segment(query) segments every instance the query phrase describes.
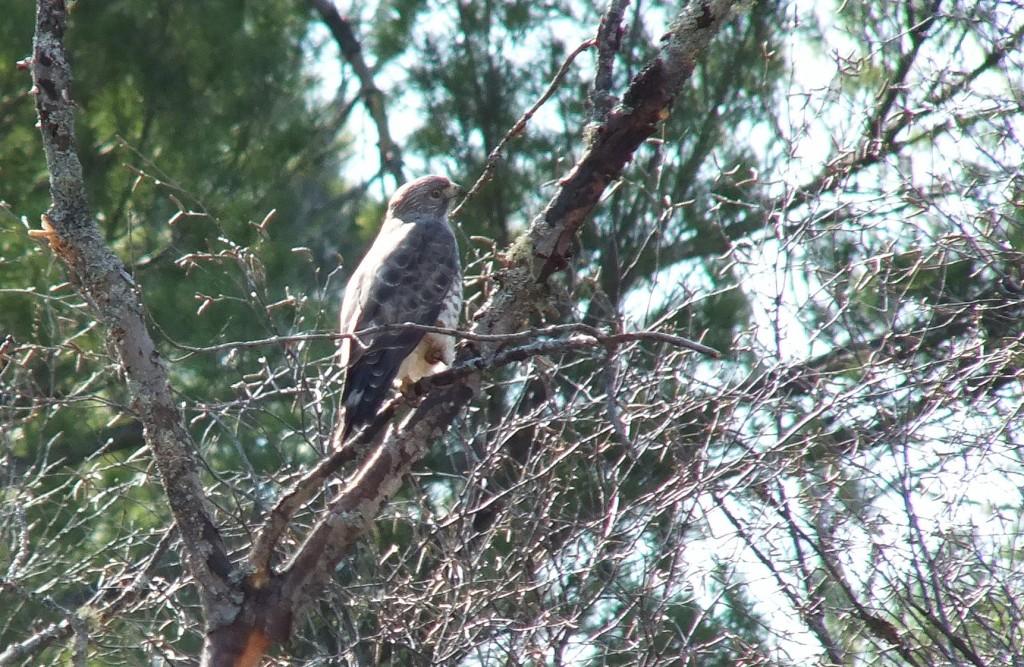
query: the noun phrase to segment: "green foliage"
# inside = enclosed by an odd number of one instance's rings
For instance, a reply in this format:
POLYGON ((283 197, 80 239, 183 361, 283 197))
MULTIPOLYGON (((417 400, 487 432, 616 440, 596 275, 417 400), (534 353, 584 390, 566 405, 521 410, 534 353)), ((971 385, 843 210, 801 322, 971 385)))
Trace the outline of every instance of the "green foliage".
POLYGON ((423 0, 390 0, 378 3, 374 15, 369 36, 373 52, 377 58, 378 66, 405 53, 409 38, 422 11, 424 11, 428 3, 423 0))

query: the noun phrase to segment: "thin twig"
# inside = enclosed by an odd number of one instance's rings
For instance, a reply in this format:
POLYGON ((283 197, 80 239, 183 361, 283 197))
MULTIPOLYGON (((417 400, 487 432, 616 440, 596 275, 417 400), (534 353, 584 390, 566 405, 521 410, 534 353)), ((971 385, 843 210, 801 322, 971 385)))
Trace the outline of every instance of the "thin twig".
MULTIPOLYGON (((376 441, 390 422, 400 406, 410 401, 405 395, 399 394, 384 406, 372 422, 349 437, 347 441, 335 443, 330 455, 323 459, 300 478, 280 497, 261 528, 250 552, 249 560, 257 577, 261 579, 270 576, 270 563, 274 546, 296 512, 320 491, 324 482, 376 441)), ((423 396, 437 389, 452 385, 475 373, 520 362, 532 357, 602 347, 612 350, 619 345, 642 340, 649 340, 685 347, 695 345, 703 351, 717 357, 717 351, 689 340, 657 332, 637 332, 617 334, 606 334, 585 325, 562 325, 551 329, 586 329, 586 333, 550 340, 538 341, 499 352, 489 358, 474 357, 461 362, 446 370, 419 380, 408 393, 415 396, 423 396)), ((486 336, 486 340, 523 338, 531 332, 506 336, 486 336)), ((433 330, 448 331, 435 327, 428 327, 433 330)))
POLYGON ((595 327, 580 323, 569 323, 505 334, 483 334, 448 328, 406 322, 372 327, 352 333, 318 333, 277 336, 247 341, 237 341, 202 347, 190 346, 172 342, 173 346, 191 353, 213 353, 237 349, 244 349, 317 340, 343 340, 350 339, 358 342, 360 338, 398 330, 414 330, 451 336, 455 338, 477 342, 504 343, 572 334, 583 334, 602 344, 617 344, 641 340, 665 343, 698 352, 712 358, 720 358, 722 354, 718 350, 684 337, 662 332, 646 331, 609 334, 595 327))
POLYGON ((481 174, 462 200, 450 214, 450 218, 457 218, 466 202, 470 200, 492 177, 498 163, 502 158, 502 152, 507 144, 524 130, 528 122, 546 101, 552 96, 567 73, 574 60, 584 51, 596 45, 596 39, 592 38, 583 42, 569 54, 549 84, 547 89, 528 111, 523 114, 492 150, 488 156, 481 174))
POLYGON ((97 591, 88 602, 73 611, 67 610, 63 620, 51 624, 22 641, 8 646, 0 654, 0 665, 23 664, 25 660, 35 656, 56 642, 65 640, 76 634, 76 642, 88 639, 87 629, 82 612, 90 613, 98 611, 101 622, 108 622, 148 591, 147 586, 157 565, 169 548, 172 539, 176 531, 173 526, 166 530, 153 551, 139 569, 131 584, 119 590, 119 594, 102 607, 97 607, 111 592, 108 587, 97 591))
POLYGON ((621 445, 629 451, 633 451, 636 447, 631 441, 628 434, 628 429, 622 418, 620 406, 617 397, 619 374, 618 361, 610 348, 606 358, 605 376, 606 410, 609 421, 613 428, 613 432, 621 445))

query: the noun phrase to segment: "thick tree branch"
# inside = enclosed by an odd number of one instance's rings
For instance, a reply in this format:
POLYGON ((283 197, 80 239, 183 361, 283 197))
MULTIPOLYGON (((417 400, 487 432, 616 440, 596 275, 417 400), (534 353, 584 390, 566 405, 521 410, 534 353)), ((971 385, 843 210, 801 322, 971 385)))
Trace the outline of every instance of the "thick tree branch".
MULTIPOLYGON (((701 1, 688 3, 674 23, 660 52, 631 83, 623 101, 593 133, 594 140, 541 215, 534 220, 528 233, 515 242, 508 253, 513 265, 500 274, 499 287, 477 315, 473 333, 486 336, 506 334, 520 330, 538 305, 546 301, 546 278, 566 265, 571 240, 610 183, 621 175, 623 169, 643 141, 655 132, 659 122, 666 118, 675 95, 693 71, 696 60, 727 17, 734 3, 727 1, 701 1)), ((404 426, 393 430, 379 448, 413 458, 392 462, 392 475, 403 475, 432 442, 441 436, 471 399, 479 385, 479 372, 461 382, 432 393, 404 422, 404 426)), ((498 343, 483 341, 462 348, 457 365, 476 357, 487 358, 499 352, 498 343)), ((354 524, 350 522, 325 531, 342 543, 354 524)), ((360 490, 357 485, 349 489, 338 499, 342 506, 352 506, 347 497, 374 491, 369 486, 360 490)), ((376 494, 390 493, 390 485, 378 485, 376 494)), ((379 459, 371 458, 367 465, 381 466, 379 459)), ((363 479, 377 481, 372 475, 363 479)))
POLYGON ((6 647, 0 655, 0 665, 8 665, 25 664, 26 660, 33 657, 54 643, 60 641, 65 641, 76 632, 70 620, 65 619, 49 625, 23 641, 12 644, 6 647))
POLYGON ((670 106, 681 86, 692 74, 697 58, 704 50, 727 16, 733 3, 727 0, 704 0, 688 4, 665 35, 660 53, 633 79, 619 107, 611 112, 604 123, 597 127, 591 145, 570 174, 562 182, 562 187, 530 230, 534 256, 544 260, 535 277, 540 282, 565 267, 572 239, 609 184, 619 177, 641 143, 653 135, 660 122, 668 117, 670 106))
POLYGON ((49 173, 52 206, 43 218, 43 229, 33 235, 48 241, 51 249, 66 263, 71 280, 105 328, 125 375, 132 396, 134 412, 143 425, 146 441, 154 456, 168 500, 184 544, 188 566, 195 579, 209 619, 222 622, 232 619, 237 605, 228 578, 232 568, 200 483, 194 447, 172 394, 166 367, 147 329, 138 288, 120 260, 106 246, 88 208, 82 171, 74 136, 74 106, 71 93, 71 73, 63 41, 67 15, 63 0, 38 0, 35 39, 31 66, 39 125, 49 173))

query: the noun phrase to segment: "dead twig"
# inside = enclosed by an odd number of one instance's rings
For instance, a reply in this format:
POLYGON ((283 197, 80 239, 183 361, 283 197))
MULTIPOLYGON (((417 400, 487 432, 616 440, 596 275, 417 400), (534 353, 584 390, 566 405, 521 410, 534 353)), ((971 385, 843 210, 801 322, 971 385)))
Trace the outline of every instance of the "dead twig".
POLYGON ((485 184, 491 180, 498 163, 503 158, 502 151, 509 142, 523 132, 527 124, 533 116, 554 93, 564 78, 575 59, 584 51, 596 45, 596 40, 592 38, 581 43, 568 55, 542 95, 517 121, 491 151, 488 156, 481 174, 459 204, 452 210, 451 215, 453 219, 458 217, 463 207, 485 184))

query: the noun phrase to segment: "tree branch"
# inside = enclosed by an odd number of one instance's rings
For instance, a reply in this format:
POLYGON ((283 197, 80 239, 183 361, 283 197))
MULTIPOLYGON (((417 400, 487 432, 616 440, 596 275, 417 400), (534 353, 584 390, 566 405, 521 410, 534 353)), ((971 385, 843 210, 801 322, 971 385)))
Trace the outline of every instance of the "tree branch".
POLYGON ((702 0, 687 4, 664 37, 660 53, 632 80, 620 106, 609 114, 606 121, 596 128, 593 140, 586 153, 562 183, 562 187, 530 230, 534 256, 545 261, 534 278, 542 283, 552 274, 565 268, 573 237, 610 183, 619 177, 641 143, 654 134, 660 122, 668 117, 670 106, 681 86, 692 74, 697 57, 701 55, 730 12, 733 2, 726 0, 702 0))
POLYGON ((175 344, 178 348, 192 352, 210 353, 236 349, 243 349, 315 340, 335 340, 352 339, 357 341, 362 337, 393 331, 408 329, 447 335, 455 338, 478 342, 508 343, 577 333, 593 338, 596 342, 608 345, 617 345, 622 343, 643 340, 661 342, 695 351, 713 358, 722 356, 719 351, 695 341, 673 334, 651 331, 629 332, 617 334, 609 334, 595 327, 582 323, 570 323, 503 334, 484 334, 441 327, 408 322, 367 328, 350 334, 340 333, 318 333, 271 337, 249 341, 238 341, 202 347, 197 347, 175 344))
POLYGON ((362 48, 349 20, 341 16, 333 0, 310 0, 331 32, 342 54, 349 63, 360 82, 363 101, 377 129, 381 168, 388 171, 399 185, 404 184, 403 162, 400 149, 391 137, 382 91, 376 85, 372 73, 363 56, 362 48))
POLYGON ((420 407, 409 414, 378 446, 332 502, 328 511, 317 523, 284 569, 282 597, 291 601, 293 608, 299 608, 311 597, 313 587, 340 562, 352 546, 364 533, 383 505, 398 489, 411 467, 423 457, 438 434, 444 432, 475 394, 474 374, 468 381, 449 385, 427 395, 420 407))
POLYGON ((89 211, 74 132, 74 106, 71 93, 71 72, 63 41, 67 16, 63 0, 38 0, 31 71, 40 131, 50 177, 52 205, 43 218, 43 230, 34 230, 33 237, 45 239, 53 251, 64 261, 72 281, 106 331, 125 375, 132 396, 134 412, 144 426, 145 439, 154 456, 171 509, 183 541, 190 573, 195 577, 207 617, 219 622, 232 618, 237 608, 229 578, 232 567, 200 484, 194 446, 172 394, 166 367, 147 329, 138 287, 121 262, 105 244, 89 211))
POLYGON ((466 202, 470 200, 485 184, 491 180, 498 163, 503 159, 502 151, 509 142, 522 133, 533 116, 554 93, 568 72, 571 65, 582 52, 593 47, 595 43, 595 39, 588 39, 580 44, 568 55, 542 95, 515 123, 488 155, 481 174, 474 183, 458 205, 451 213, 451 218, 457 218, 466 202))
POLYGON ((629 0, 609 0, 608 5, 601 19, 596 40, 598 51, 598 56, 593 87, 590 97, 592 122, 599 123, 604 121, 617 100, 612 92, 614 60, 619 50, 623 33, 622 23, 629 0))
POLYGON ((75 634, 75 629, 69 619, 65 619, 58 622, 53 623, 23 641, 7 646, 0 655, 0 665, 8 665, 23 664, 29 658, 34 656, 57 641, 63 641, 75 634))

